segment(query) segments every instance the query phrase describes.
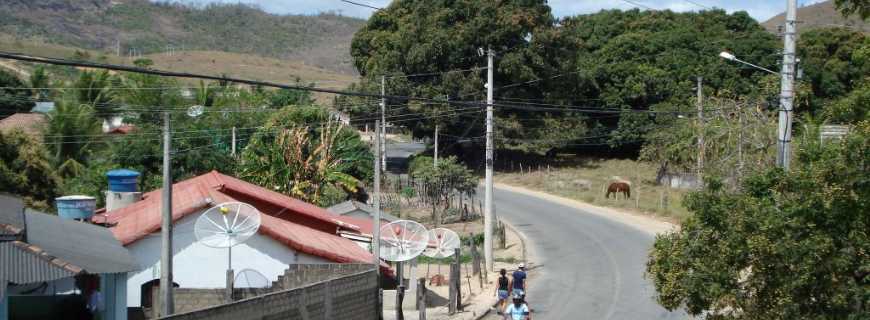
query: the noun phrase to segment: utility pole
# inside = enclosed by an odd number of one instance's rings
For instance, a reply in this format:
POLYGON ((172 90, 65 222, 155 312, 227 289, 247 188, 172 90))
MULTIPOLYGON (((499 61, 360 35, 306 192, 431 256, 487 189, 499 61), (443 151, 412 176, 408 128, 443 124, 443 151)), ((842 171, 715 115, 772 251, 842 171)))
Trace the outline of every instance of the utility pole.
POLYGON ((160 285, 160 304, 162 309, 161 316, 173 315, 174 309, 172 263, 172 190, 171 165, 170 151, 171 149, 171 137, 170 112, 164 112, 163 173, 162 214, 161 229, 162 251, 161 250, 160 285))
POLYGON ((381 102, 381 120, 380 125, 381 125, 379 133, 381 141, 380 142, 380 149, 378 149, 380 153, 381 163, 381 170, 386 170, 386 125, 387 127, 385 116, 386 103, 385 90, 385 76, 381 76, 381 93, 382 97, 381 102))
POLYGON ((697 104, 698 120, 697 118, 699 134, 698 135, 698 150, 697 169, 696 178, 699 188, 703 186, 702 179, 702 174, 703 170, 705 149, 704 129, 705 122, 703 112, 703 92, 702 88, 703 78, 698 75, 696 88, 697 90, 697 104))
MULTIPOLYGON (((371 245, 373 260, 379 285, 381 283, 380 262, 380 214, 381 210, 380 197, 381 167, 381 159, 379 158, 381 151, 381 140, 379 138, 375 140, 375 149, 378 156, 374 160, 373 203, 374 209, 372 239, 371 245)), ((377 312, 377 319, 383 319, 383 296, 380 285, 377 290, 376 306, 377 312)), ((375 132, 379 132, 382 123, 376 120, 375 125, 375 132)))
MULTIPOLYGON (((374 161, 374 166, 373 199, 374 212, 373 217, 373 230, 372 247, 373 261, 380 275, 379 265, 380 267, 380 213, 381 209, 380 198, 381 160, 379 160, 381 143, 380 139, 375 139, 375 149, 378 156, 374 161)), ((376 131, 380 130, 381 122, 376 120, 375 125, 375 129, 376 131)))
POLYGON ((235 156, 236 154, 236 128, 234 125, 232 128, 232 134, 231 151, 231 155, 235 156))
POLYGON ((493 247, 492 243, 494 218, 493 205, 493 151, 494 147, 493 136, 493 105, 494 101, 493 96, 494 85, 493 76, 494 70, 493 63, 495 52, 489 47, 487 53, 488 62, 487 63, 487 96, 486 119, 486 142, 485 159, 486 163, 485 176, 485 204, 484 227, 484 249, 485 263, 487 271, 493 271, 493 247))
POLYGON ((781 100, 779 114, 777 165, 787 171, 789 170, 793 102, 794 98, 794 83, 796 51, 796 0, 787 0, 787 4, 784 39, 783 66, 781 70, 781 100))
POLYGON ((434 144, 434 151, 433 166, 437 168, 438 160, 438 151, 439 143, 438 145, 439 133, 439 125, 435 124, 434 144))
POLYGON ((738 182, 742 180, 742 174, 744 165, 743 158, 743 132, 744 128, 743 119, 743 111, 742 104, 738 101, 737 107, 739 127, 738 132, 738 142, 737 146, 738 160, 738 172, 737 170, 738 182))

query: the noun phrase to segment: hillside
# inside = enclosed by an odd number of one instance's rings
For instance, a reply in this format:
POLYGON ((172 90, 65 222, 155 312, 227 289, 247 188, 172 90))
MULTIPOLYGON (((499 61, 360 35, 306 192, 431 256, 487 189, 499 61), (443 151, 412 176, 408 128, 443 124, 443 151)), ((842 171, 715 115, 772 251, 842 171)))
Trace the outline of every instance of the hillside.
MULTIPOLYGON (((235 77, 285 83, 294 83, 298 79, 305 84, 314 83, 319 88, 342 89, 357 79, 355 75, 342 73, 314 66, 298 60, 269 58, 256 55, 214 51, 177 51, 172 54, 166 53, 156 53, 141 56, 153 60, 157 69, 181 71, 219 76, 224 75, 235 77)), ((92 60, 103 61, 110 63, 132 65, 133 58, 119 57, 96 50, 86 50, 34 40, 16 40, 8 36, 0 35, 0 50, 51 57, 66 58, 79 54, 88 55, 92 60)), ((25 80, 33 68, 32 64, 0 59, 0 68, 12 71, 25 80)), ((315 98, 322 103, 331 103, 332 95, 315 93, 315 98)), ((188 79, 180 79, 184 83, 195 84, 199 81, 188 79)))
POLYGON ((244 4, 210 5, 194 7, 168 2, 151 2, 146 0, 0 0, 0 33, 27 39, 40 39, 47 43, 125 54, 135 51, 145 55, 171 50, 204 51, 220 51, 258 55, 280 59, 297 60, 309 65, 348 74, 355 74, 349 55, 349 45, 354 33, 364 24, 363 20, 331 14, 322 14, 313 16, 297 15, 274 15, 244 4))
MULTIPOLYGON (((870 24, 855 16, 851 16, 848 18, 843 17, 836 8, 833 1, 828 1, 823 2, 798 8, 797 19, 799 21, 798 28, 799 33, 817 28, 834 27, 844 27, 861 31, 865 33, 870 33, 870 24)), ((781 13, 762 23, 763 27, 770 32, 779 34, 778 27, 784 24, 785 14, 781 13)))

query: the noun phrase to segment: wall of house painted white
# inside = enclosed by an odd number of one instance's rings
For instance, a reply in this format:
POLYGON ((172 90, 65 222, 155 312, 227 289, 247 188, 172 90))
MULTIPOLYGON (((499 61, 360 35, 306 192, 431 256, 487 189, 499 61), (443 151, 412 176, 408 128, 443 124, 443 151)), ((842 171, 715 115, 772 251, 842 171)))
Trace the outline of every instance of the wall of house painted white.
MULTIPOLYGON (((197 242, 194 232, 194 225, 201 212, 184 218, 175 224, 173 231, 173 257, 174 269, 173 280, 182 288, 224 288, 226 283, 226 272, 228 261, 228 253, 226 249, 211 248, 197 242)), ((292 264, 333 263, 329 260, 303 253, 299 253, 267 236, 258 233, 243 243, 232 248, 232 268, 237 272, 243 269, 253 269, 264 275, 270 282, 275 280, 292 264)), ((127 247, 142 270, 128 273, 127 284, 127 307, 141 307, 141 284, 160 278, 160 255, 161 241, 159 231, 137 241, 127 247)))

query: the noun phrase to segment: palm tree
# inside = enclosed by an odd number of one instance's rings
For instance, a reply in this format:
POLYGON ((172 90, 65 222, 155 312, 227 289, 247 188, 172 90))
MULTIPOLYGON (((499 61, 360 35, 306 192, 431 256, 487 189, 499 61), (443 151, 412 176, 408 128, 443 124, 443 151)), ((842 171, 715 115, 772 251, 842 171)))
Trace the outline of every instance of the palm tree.
POLYGON ((360 182, 357 178, 341 171, 342 160, 337 155, 335 144, 341 128, 328 123, 321 128, 319 139, 312 139, 312 132, 317 132, 307 127, 294 127, 281 130, 273 143, 252 142, 243 154, 240 177, 256 184, 320 205, 328 205, 329 200, 323 195, 330 188, 342 190, 351 193, 356 192, 360 182))
POLYGON ((89 71, 82 72, 74 84, 72 89, 75 94, 76 100, 79 104, 92 106, 102 119, 108 119, 119 112, 117 105, 113 103, 115 99, 112 95, 112 77, 106 70, 93 72, 89 71))
POLYGON ((88 148, 99 138, 95 136, 101 132, 100 122, 94 117, 95 111, 93 106, 86 104, 80 104, 64 99, 56 102, 55 109, 47 114, 47 134, 44 138, 54 155, 56 163, 62 164, 71 159, 80 162, 84 162, 88 148))
POLYGON ((30 74, 30 86, 33 90, 34 97, 39 101, 43 101, 50 96, 50 92, 48 88, 50 81, 48 76, 43 66, 39 66, 30 74))

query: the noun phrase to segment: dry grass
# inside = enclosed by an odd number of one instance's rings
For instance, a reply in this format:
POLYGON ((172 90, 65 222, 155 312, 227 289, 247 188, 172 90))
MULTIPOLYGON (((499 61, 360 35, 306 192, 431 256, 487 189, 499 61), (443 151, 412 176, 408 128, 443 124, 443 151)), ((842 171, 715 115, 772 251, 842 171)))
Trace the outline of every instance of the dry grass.
MULTIPOLYGON (((287 84, 294 84, 297 78, 304 84, 315 83, 316 87, 334 89, 343 89, 356 80, 356 76, 341 73, 309 65, 301 61, 283 60, 252 55, 214 51, 180 51, 171 56, 167 54, 153 54, 143 56, 154 61, 156 69, 186 72, 219 76, 224 75, 232 77, 265 81, 287 84)), ((69 58, 77 51, 86 52, 94 59, 104 56, 107 63, 132 65, 133 59, 116 56, 112 53, 106 53, 101 51, 87 50, 47 43, 36 40, 16 40, 9 36, 0 36, 0 50, 59 58, 69 58)), ((331 103, 332 94, 318 94, 314 96, 320 103, 331 103)), ((199 80, 182 80, 183 83, 192 84, 199 80)))
POLYGON ((688 190, 676 189, 653 185, 657 168, 649 164, 630 160, 608 159, 588 159, 570 167, 534 169, 530 172, 499 173, 495 175, 496 182, 523 187, 601 206, 617 208, 644 214, 650 214, 671 222, 679 222, 688 216, 689 212, 680 203, 688 190), (619 199, 605 198, 606 187, 615 175, 631 182, 631 199, 625 199, 620 195, 619 199), (587 189, 581 185, 592 186, 587 189), (666 198, 667 206, 662 202, 666 198))

